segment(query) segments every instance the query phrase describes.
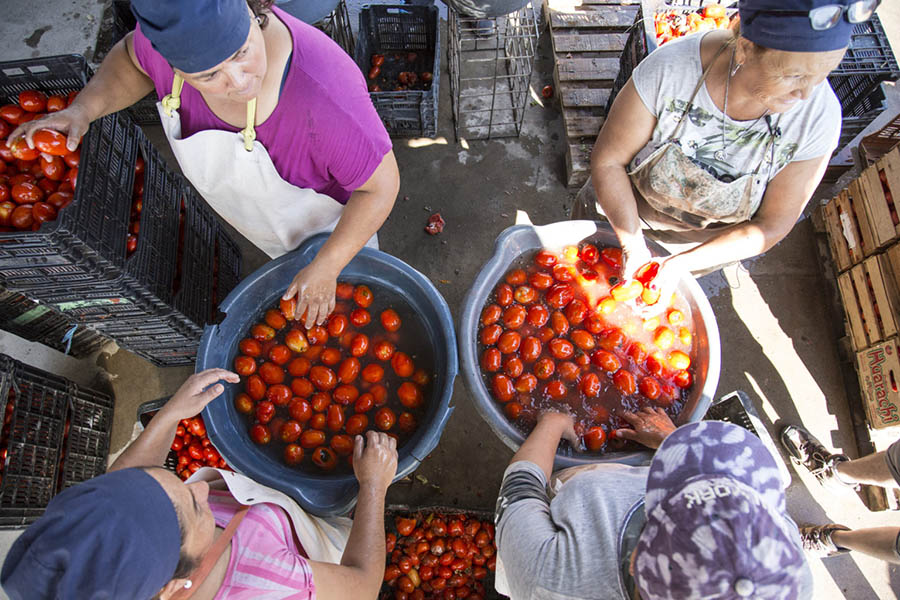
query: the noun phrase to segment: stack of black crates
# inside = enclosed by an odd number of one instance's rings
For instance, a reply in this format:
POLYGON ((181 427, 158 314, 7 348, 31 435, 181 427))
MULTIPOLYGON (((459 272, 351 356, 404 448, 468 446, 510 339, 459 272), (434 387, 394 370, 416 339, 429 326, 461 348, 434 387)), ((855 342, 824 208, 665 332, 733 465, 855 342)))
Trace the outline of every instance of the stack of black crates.
MULTIPOLYGON (((215 318, 216 306, 239 281, 241 255, 238 247, 207 206, 182 177, 173 172, 130 117, 120 112, 95 121, 81 142, 81 158, 74 200, 54 221, 45 223, 36 231, 0 232, 0 285, 64 315, 71 322, 92 330, 160 366, 192 365, 204 324, 215 318), (133 189, 142 175, 144 190, 136 250, 128 255, 125 240, 132 229, 131 216, 133 189), (134 171, 139 156, 145 163, 143 175, 134 171)), ((82 88, 91 74, 84 58, 79 54, 0 63, 0 103, 14 102, 19 92, 29 88, 62 95, 82 88)))

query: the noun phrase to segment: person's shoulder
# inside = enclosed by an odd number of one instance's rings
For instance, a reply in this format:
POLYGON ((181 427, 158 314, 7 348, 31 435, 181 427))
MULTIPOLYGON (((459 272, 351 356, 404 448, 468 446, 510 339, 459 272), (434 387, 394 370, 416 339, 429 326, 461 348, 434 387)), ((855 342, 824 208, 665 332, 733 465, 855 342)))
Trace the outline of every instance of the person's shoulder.
POLYGON ((288 28, 292 38, 293 50, 290 67, 308 82, 313 82, 322 86, 324 92, 336 98, 342 97, 345 90, 339 88, 343 85, 365 85, 361 71, 353 59, 335 42, 323 32, 279 10, 276 14, 288 28))

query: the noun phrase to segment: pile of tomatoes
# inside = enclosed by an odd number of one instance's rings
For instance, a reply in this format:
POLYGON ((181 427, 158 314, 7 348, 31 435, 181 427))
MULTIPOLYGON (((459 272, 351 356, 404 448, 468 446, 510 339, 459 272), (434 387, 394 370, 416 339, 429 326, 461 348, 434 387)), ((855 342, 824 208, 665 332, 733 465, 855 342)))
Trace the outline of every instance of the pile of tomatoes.
POLYGON ((667 10, 654 13, 654 22, 657 44, 661 46, 668 41, 696 32, 714 29, 728 29, 730 22, 724 6, 717 4, 712 4, 688 13, 678 10, 667 10))
POLYGON ((206 428, 201 415, 182 420, 176 429, 176 433, 170 449, 177 454, 176 474, 183 480, 187 479, 195 472, 205 466, 231 470, 218 452, 212 445, 207 435, 206 428))
POLYGON ((47 113, 61 110, 69 105, 77 92, 72 92, 66 97, 53 95, 49 96, 37 90, 25 90, 18 95, 18 104, 0 105, 0 231, 29 230, 38 230, 43 222, 56 220, 59 211, 69 205, 74 197, 80 158, 80 148, 70 152, 66 146, 66 136, 50 129, 40 129, 33 136, 35 149, 29 148, 24 137, 9 141, 8 136, 19 125, 39 117, 47 113))
POLYGON ((145 185, 145 162, 142 156, 138 155, 134 169, 135 176, 132 194, 132 203, 130 215, 129 228, 126 238, 126 245, 127 255, 130 255, 137 250, 138 237, 140 226, 140 219, 142 210, 144 189, 145 185))
POLYGON ((467 598, 481 600, 485 597, 485 580, 490 572, 495 570, 496 558, 495 533, 493 523, 470 516, 431 513, 426 516, 419 514, 395 517, 396 533, 388 531, 386 540, 387 562, 381 596, 382 600, 422 600, 448 598, 467 598))
POLYGON ((280 301, 279 307, 265 311, 263 322, 252 325, 247 338, 241 340, 233 368, 242 378, 245 391, 235 396, 235 409, 248 417, 249 435, 256 444, 278 447, 282 461, 289 466, 313 465, 320 471, 333 471, 342 459, 350 466, 353 450, 353 437, 376 427, 397 439, 401 444, 413 434, 423 416, 430 376, 426 370, 415 366, 410 355, 398 348, 401 318, 393 308, 370 312, 376 297, 368 286, 338 282, 336 307, 324 325, 306 329, 302 323, 305 317, 295 313, 296 300, 280 301))
POLYGON ((647 263, 633 280, 621 281, 622 254, 619 248, 598 249, 590 243, 564 248, 560 253, 542 249, 524 261, 523 265, 509 270, 485 305, 480 318, 481 369, 489 388, 509 419, 527 431, 541 411, 563 406, 576 417, 576 431, 589 451, 603 451, 609 432, 626 424, 619 414, 648 405, 662 407, 674 417, 683 405, 685 390, 692 386, 691 359, 691 312, 683 298, 662 299, 653 281, 660 265, 656 262, 647 263), (639 308, 664 302, 655 316, 646 316, 639 308))
POLYGON ((371 67, 368 74, 370 81, 369 92, 416 90, 429 90, 433 80, 433 75, 431 71, 416 72, 415 66, 419 59, 418 53, 410 52, 408 53, 395 53, 388 57, 383 54, 372 54, 370 61, 371 67), (385 71, 398 72, 395 79, 381 73, 385 71), (389 64, 390 69, 385 66, 386 59, 390 59, 389 64))

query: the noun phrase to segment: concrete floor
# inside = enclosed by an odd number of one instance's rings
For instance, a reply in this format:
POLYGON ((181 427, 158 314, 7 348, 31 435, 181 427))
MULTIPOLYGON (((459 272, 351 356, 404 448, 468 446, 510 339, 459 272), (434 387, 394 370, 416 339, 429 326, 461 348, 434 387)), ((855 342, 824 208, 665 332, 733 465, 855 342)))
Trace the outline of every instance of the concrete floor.
MULTIPOLYGON (((566 219, 572 196, 564 187, 564 133, 556 103, 528 107, 522 137, 464 144, 454 140, 447 75, 444 70, 438 137, 426 146, 394 140, 403 183, 395 209, 379 233, 382 249, 408 262, 435 282, 457 318, 465 292, 491 251, 497 234, 515 222, 520 210, 537 225, 566 219), (423 232, 426 218, 439 210, 448 224, 442 235, 431 237, 423 232)), ((783 424, 802 422, 831 447, 856 455, 845 389, 838 355, 843 316, 832 311, 815 246, 815 235, 810 220, 804 217, 785 240, 765 256, 745 262, 744 266, 700 279, 715 312, 722 340, 722 368, 718 396, 739 388, 749 394, 773 436, 783 424)), ((409 483, 398 483, 389 490, 389 502, 417 505, 433 504, 492 509, 501 474, 512 455, 477 414, 461 377, 456 383, 452 402, 456 408, 439 445, 409 483)), ((112 451, 120 451, 131 437, 138 404, 174 392, 191 368, 158 369, 126 351, 110 351, 78 362, 49 349, 0 333, 0 350, 42 368, 60 368, 80 381, 108 375, 117 399, 112 451)), ((2 60, 74 52, 92 53, 105 1, 67 0, 53 3, 19 3, 4 27, 0 53, 2 60)), ((900 593, 900 569, 859 555, 812 561, 818 598, 897 598, 900 593)), ((823 490, 806 475, 791 468, 793 479, 788 492, 789 511, 799 523, 841 522, 851 527, 898 525, 900 517, 890 512, 870 513, 854 495, 836 496, 823 490)), ((552 81, 552 60, 547 37, 543 36, 532 85, 535 90, 552 81)), ((900 10, 895 3, 879 9, 890 35, 900 49, 900 10)), ((264 263, 265 257, 245 243, 245 275, 264 263)), ((158 131, 147 131, 167 151, 158 131)))

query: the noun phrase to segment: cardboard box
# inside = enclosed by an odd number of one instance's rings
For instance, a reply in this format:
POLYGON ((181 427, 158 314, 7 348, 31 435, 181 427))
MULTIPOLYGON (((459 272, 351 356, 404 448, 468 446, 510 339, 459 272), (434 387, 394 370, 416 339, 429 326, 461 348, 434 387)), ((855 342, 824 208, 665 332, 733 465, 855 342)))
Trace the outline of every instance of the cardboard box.
POLYGON ((898 338, 895 337, 857 353, 858 373, 865 410, 871 429, 881 429, 900 426, 900 361, 898 343, 898 338))

